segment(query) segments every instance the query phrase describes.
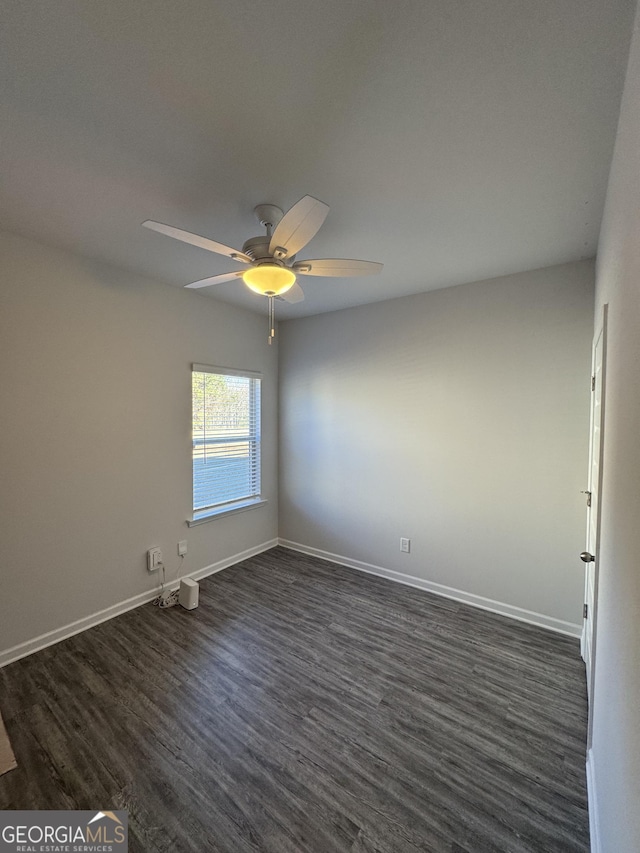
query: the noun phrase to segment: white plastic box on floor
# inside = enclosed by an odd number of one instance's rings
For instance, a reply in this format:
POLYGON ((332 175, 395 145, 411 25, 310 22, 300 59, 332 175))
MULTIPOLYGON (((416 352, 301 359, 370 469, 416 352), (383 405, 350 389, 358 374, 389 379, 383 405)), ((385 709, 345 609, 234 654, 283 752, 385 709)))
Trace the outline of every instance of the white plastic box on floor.
POLYGON ((199 584, 194 580, 187 578, 188 579, 181 579, 179 593, 179 604, 184 608, 188 610, 194 609, 198 606, 199 598, 199 584))

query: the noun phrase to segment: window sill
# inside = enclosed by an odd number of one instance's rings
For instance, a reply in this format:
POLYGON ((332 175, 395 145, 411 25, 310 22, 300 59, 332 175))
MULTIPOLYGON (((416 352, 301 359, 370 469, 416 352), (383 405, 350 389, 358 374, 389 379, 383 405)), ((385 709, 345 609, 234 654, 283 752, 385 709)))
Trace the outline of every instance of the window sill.
POLYGON ((249 510, 266 504, 267 500, 262 498, 250 499, 252 500, 241 501, 236 504, 216 509, 209 510, 205 512, 196 514, 193 519, 188 519, 186 523, 190 528, 213 520, 221 517, 249 510))

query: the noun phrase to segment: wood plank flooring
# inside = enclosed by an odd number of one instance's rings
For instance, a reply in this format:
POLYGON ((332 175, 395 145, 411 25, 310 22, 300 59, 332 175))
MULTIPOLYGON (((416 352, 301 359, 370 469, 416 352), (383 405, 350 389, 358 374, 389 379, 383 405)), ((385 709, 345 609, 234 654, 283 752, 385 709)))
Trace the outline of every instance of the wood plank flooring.
POLYGON ((585 781, 586 706, 584 672, 577 641, 278 547, 203 581, 198 610, 139 608, 0 670, 0 705, 19 766, 0 778, 0 809, 129 809, 130 852, 207 851, 214 853, 412 853, 585 853, 589 850, 585 781))

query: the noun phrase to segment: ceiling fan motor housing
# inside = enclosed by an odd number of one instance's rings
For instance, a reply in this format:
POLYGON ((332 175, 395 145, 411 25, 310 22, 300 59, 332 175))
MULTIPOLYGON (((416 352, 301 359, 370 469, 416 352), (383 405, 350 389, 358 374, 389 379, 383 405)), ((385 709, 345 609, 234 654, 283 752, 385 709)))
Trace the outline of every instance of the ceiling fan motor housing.
POLYGON ((285 266, 285 260, 291 262, 295 259, 295 255, 287 256, 284 258, 280 258, 271 254, 269 249, 271 238, 267 235, 261 235, 248 239, 243 245, 243 253, 252 259, 253 262, 257 265, 268 263, 274 265, 281 266, 285 266))
POLYGON ((243 253, 249 257, 256 263, 265 263, 267 262, 278 265, 283 265, 282 262, 274 258, 269 251, 270 237, 266 235, 261 235, 247 240, 243 245, 243 253))

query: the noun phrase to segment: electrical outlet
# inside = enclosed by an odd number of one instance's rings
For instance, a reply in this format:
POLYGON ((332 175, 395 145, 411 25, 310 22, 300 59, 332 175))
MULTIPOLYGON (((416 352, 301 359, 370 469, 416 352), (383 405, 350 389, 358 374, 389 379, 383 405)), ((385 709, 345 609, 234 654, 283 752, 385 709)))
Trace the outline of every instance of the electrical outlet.
POLYGON ((400 540, 400 551, 404 553, 410 553, 410 545, 411 539, 402 537, 400 540))
POLYGON ((163 560, 161 548, 156 547, 148 550, 147 555, 147 566, 149 572, 154 572, 160 569, 163 565, 163 560))
POLYGON ((177 549, 178 556, 186 556, 188 549, 187 540, 182 540, 178 542, 177 549))

